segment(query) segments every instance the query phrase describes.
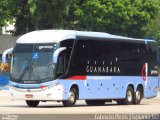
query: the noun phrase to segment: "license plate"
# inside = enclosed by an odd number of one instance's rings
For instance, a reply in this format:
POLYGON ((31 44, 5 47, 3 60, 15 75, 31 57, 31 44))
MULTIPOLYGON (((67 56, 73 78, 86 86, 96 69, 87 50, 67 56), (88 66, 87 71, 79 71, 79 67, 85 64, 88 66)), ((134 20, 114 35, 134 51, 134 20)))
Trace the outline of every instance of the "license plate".
POLYGON ((26 94, 25 97, 28 98, 33 98, 33 95, 31 94, 26 94))

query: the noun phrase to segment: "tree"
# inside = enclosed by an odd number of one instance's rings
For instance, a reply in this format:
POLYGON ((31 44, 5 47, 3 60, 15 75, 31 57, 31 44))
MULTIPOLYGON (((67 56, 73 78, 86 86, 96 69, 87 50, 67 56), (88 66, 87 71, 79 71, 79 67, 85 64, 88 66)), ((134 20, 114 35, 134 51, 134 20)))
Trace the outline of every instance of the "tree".
POLYGON ((1 27, 5 25, 7 20, 9 19, 10 15, 10 13, 7 6, 8 5, 7 0, 1 0, 0 3, 0 25, 1 27))
MULTIPOLYGON (((137 35, 143 38, 145 38, 147 35, 148 30, 147 29, 149 24, 156 19, 156 15, 157 15, 160 9, 160 1, 158 0, 136 0, 134 6, 137 7, 138 12, 139 10, 138 15, 139 15, 137 19, 137 24, 138 22, 137 26, 136 24, 132 24, 131 28, 135 28, 133 27, 137 28, 134 30, 136 30, 135 34, 136 32, 135 36, 137 35)), ((135 22, 136 20, 136 19, 134 20, 135 22)))
POLYGON ((9 0, 1 0, 0 3, 0 34, 2 31, 1 30, 3 29, 1 28, 7 24, 7 22, 13 22, 13 19, 11 19, 11 13, 9 9, 7 8, 9 8, 8 5, 8 1, 11 1, 9 0))
POLYGON ((82 5, 83 6, 80 6, 76 9, 75 14, 77 21, 76 27, 79 29, 85 30, 98 31, 102 31, 114 34, 122 35, 132 37, 137 37, 142 38, 145 36, 146 30, 145 28, 154 17, 157 12, 159 8, 158 3, 159 5, 159 0, 132 0, 85 0, 82 5))
POLYGON ((10 0, 10 2, 8 2, 8 6, 10 7, 11 13, 12 18, 15 18, 16 22, 15 23, 16 33, 15 33, 16 35, 23 34, 30 31, 34 30, 34 23, 32 21, 33 17, 32 15, 32 11, 31 11, 33 8, 32 4, 33 0, 10 0))
POLYGON ((66 10, 68 10, 67 6, 68 2, 68 0, 46 0, 48 1, 42 0, 37 1, 39 0, 37 0, 36 3, 37 7, 35 11, 35 16, 37 16, 34 23, 36 23, 36 28, 39 29, 58 29, 63 28, 63 27, 65 23, 65 17, 68 11, 66 10))
POLYGON ((16 18, 16 22, 15 24, 16 30, 16 34, 24 34, 24 33, 38 29, 54 29, 63 28, 63 23, 65 23, 65 18, 67 10, 67 1, 65 0, 46 0, 48 1, 42 0, 11 0, 10 4, 12 11, 12 17, 16 18))
MULTIPOLYGON (((156 15, 160 9, 160 0, 46 0, 1 0, 4 2, 2 6, 9 6, 9 11, 4 9, 0 9, 0 15, 5 12, 4 16, 10 16, 3 18, 1 25, 8 18, 16 18, 16 34, 23 34, 30 31, 40 29, 72 29, 92 31, 97 31, 108 32, 108 33, 120 35, 132 37, 143 38, 148 35, 151 35, 157 36, 158 32, 158 28, 156 35, 150 30, 153 29, 153 25, 155 22, 155 18, 157 21, 156 15)), ((0 1, 0 6, 2 3, 0 1)))
POLYGON ((157 14, 155 19, 150 22, 146 28, 147 33, 146 36, 150 37, 151 35, 152 39, 153 39, 157 41, 159 46, 160 46, 160 14, 157 14))

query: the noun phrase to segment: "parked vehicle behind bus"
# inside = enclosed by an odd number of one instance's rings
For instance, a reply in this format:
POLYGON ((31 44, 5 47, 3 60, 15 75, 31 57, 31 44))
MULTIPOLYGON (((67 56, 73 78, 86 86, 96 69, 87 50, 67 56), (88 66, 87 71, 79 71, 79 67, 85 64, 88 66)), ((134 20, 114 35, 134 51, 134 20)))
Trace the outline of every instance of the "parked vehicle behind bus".
POLYGON ((32 107, 36 107, 40 101, 62 101, 64 106, 71 106, 75 104, 77 100, 85 100, 88 105, 103 105, 105 102, 115 100, 119 104, 124 104, 128 105, 135 104, 140 104, 142 98, 149 98, 156 97, 158 85, 158 74, 157 51, 156 42, 152 40, 137 39, 119 36, 98 32, 91 32, 68 30, 43 30, 41 31, 36 31, 25 34, 18 39, 12 53, 11 73, 10 84, 10 90, 12 98, 13 99, 25 100, 28 106, 32 107))
POLYGON ((158 87, 159 89, 158 90, 160 91, 160 47, 158 47, 157 52, 158 50, 157 54, 158 52, 157 56, 158 60, 158 87))

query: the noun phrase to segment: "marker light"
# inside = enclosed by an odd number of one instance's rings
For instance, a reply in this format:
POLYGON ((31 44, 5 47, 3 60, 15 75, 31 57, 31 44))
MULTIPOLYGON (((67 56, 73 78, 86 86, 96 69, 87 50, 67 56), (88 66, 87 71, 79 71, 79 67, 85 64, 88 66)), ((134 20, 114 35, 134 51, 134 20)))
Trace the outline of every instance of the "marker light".
POLYGON ((39 88, 43 89, 47 87, 48 86, 40 86, 39 88))

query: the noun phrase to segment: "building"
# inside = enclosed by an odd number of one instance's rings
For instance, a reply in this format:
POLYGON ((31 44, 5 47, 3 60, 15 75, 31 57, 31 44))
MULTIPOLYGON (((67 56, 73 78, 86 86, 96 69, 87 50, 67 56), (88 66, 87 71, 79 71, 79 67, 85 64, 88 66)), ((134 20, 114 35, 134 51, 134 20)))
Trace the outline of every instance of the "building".
MULTIPOLYGON (((16 42, 16 40, 21 36, 15 36, 4 34, 6 35, 0 35, 0 67, 1 65, 1 60, 3 51, 5 51, 5 50, 10 48, 14 46, 16 42)), ((1 73, 0 71, 0 89, 7 89, 2 87, 4 87, 9 84, 9 73, 1 73)), ((7 55, 8 58, 12 56, 11 55, 7 55)))
POLYGON ((21 36, 4 35, 0 35, 0 60, 3 52, 4 50, 5 52, 5 50, 10 48, 14 46, 16 42, 16 40, 21 36))
MULTIPOLYGON (((11 24, 8 22, 7 22, 5 26, 2 27, 2 34, 6 34, 10 35, 14 34, 15 30, 15 25, 14 27, 15 23, 11 24)), ((15 21, 14 19, 13 21, 15 21)))

